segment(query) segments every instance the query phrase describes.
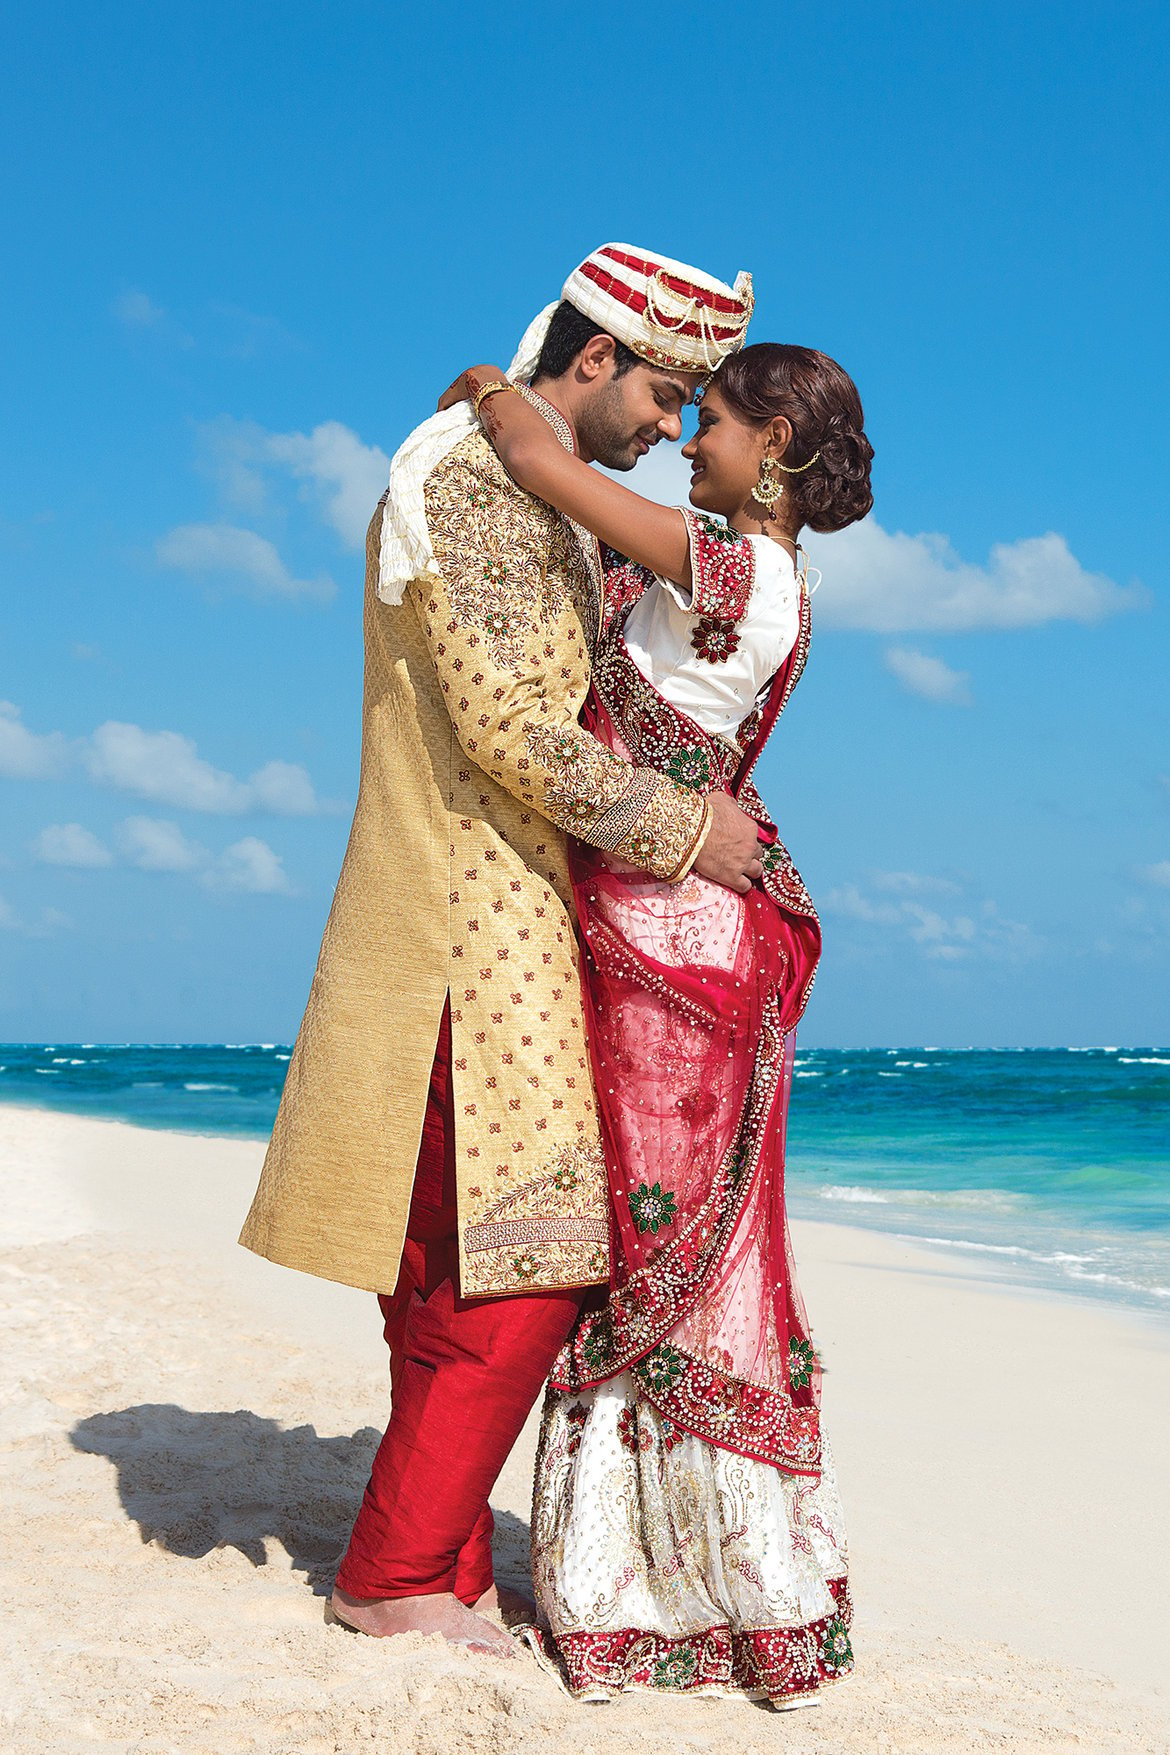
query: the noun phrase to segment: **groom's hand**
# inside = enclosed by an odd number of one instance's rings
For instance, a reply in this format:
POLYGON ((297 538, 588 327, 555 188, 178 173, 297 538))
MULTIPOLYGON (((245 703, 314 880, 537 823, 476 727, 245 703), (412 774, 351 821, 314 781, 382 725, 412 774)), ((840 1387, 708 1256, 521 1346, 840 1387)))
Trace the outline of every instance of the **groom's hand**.
POLYGON ((717 791, 707 795, 711 816, 711 826, 693 868, 700 875, 742 894, 749 892, 753 883, 763 872, 757 822, 738 807, 728 794, 717 791))

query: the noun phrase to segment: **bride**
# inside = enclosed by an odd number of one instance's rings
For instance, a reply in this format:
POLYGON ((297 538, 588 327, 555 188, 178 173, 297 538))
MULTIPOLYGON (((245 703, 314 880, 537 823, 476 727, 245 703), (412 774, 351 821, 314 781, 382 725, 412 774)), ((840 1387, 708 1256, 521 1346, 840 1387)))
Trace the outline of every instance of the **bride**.
POLYGON ((802 347, 760 343, 725 359, 701 397, 696 435, 682 450, 691 465, 690 507, 670 510, 643 499, 575 458, 565 424, 536 393, 480 366, 461 380, 511 476, 601 541, 606 581, 605 618, 584 723, 609 748, 704 792, 726 790, 760 823, 764 877, 740 895, 693 874, 671 885, 578 843, 573 848, 574 891, 585 950, 586 1013, 611 1195, 611 1284, 584 1312, 550 1377, 536 1470, 531 1551, 539 1622, 529 1636, 580 1699, 601 1700, 633 1687, 752 1696, 783 1704, 852 1668, 845 1531, 831 1452, 820 1422, 820 1368, 795 1278, 784 1199, 785 1126, 796 1031, 820 957, 820 929, 813 905, 751 778, 808 657, 811 615, 800 531, 837 531, 869 512, 871 451, 855 384, 830 357, 802 347))

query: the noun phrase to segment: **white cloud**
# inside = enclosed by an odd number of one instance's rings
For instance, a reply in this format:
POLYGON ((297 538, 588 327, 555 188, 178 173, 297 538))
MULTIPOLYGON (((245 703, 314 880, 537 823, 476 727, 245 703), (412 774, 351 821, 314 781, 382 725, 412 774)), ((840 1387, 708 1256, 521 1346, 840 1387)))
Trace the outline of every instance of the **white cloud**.
POLYGON ((9 931, 28 938, 43 938, 51 936, 58 931, 70 928, 73 924, 68 915, 53 907, 43 907, 36 920, 28 921, 19 915, 4 898, 0 896, 0 931, 9 931))
POLYGON ((79 869, 94 869, 107 867, 113 863, 113 857, 108 848, 90 831, 78 823, 46 826, 33 843, 33 857, 40 863, 79 869))
POLYGON ((138 816, 127 819, 119 828, 119 846, 126 860, 143 871, 195 875, 207 889, 223 892, 231 891, 255 894, 290 894, 292 889, 280 857, 264 840, 249 836, 234 843, 214 857, 205 846, 186 837, 175 822, 164 819, 138 816))
MULTIPOLYGON (((802 540, 825 577, 814 602, 816 626, 891 634, 914 631, 956 632, 1029 627, 1063 619, 1091 623, 1118 612, 1143 606, 1149 596, 1142 587, 1123 588, 1106 576, 1085 570, 1071 553, 1063 536, 1053 533, 994 546, 986 567, 963 561, 945 535, 889 533, 871 516, 840 533, 828 537, 806 532, 802 540)), ((686 503, 690 484, 689 466, 677 446, 659 443, 631 475, 615 476, 652 500, 671 505, 686 503)))
POLYGON ((906 691, 935 704, 969 705, 972 699, 969 673, 953 670, 939 658, 909 648, 893 647, 886 651, 884 660, 886 668, 893 674, 906 691))
POLYGON ((10 702, 0 700, 0 776, 21 779, 50 779, 63 771, 68 759, 67 741, 60 733, 38 734, 29 731, 22 722, 20 709, 10 702))
POLYGON ((120 849, 129 863, 144 871, 180 873, 191 871, 205 864, 209 857, 205 848, 185 837, 177 824, 167 820, 142 816, 134 816, 123 821, 118 836, 120 849))
POLYGON ((192 810, 232 814, 244 811, 252 801, 248 787, 229 773, 216 769, 198 755, 194 740, 171 731, 149 732, 134 724, 110 721, 99 727, 92 735, 84 758, 90 774, 97 781, 160 802, 192 810))
POLYGON ((897 925, 903 920, 902 905, 889 902, 876 902, 864 895, 856 884, 848 883, 836 887, 828 893, 822 906, 824 912, 872 924, 897 925))
POLYGON ((215 302, 208 306, 202 316, 203 344, 213 355, 235 359, 249 359, 276 351, 282 352, 300 346, 299 342, 277 318, 256 313, 231 303, 215 302))
MULTIPOLYGON (((992 900, 984 901, 979 908, 947 915, 903 894, 900 900, 876 899, 864 893, 856 883, 848 883, 828 892, 822 911, 910 939, 931 960, 953 962, 974 955, 1010 960, 1033 954, 1037 947, 1035 937, 1025 925, 1002 918, 992 900)), ((909 873, 877 874, 877 886, 895 891, 938 889, 940 893, 956 893, 959 887, 944 879, 932 879, 909 873)))
POLYGON ((282 761, 271 761, 258 770, 251 778, 249 785, 252 796, 252 808, 283 815, 313 815, 320 809, 310 777, 303 766, 282 761))
POLYGON ((128 330, 150 333, 184 350, 194 347, 194 339, 164 308, 157 304, 141 289, 127 288, 113 301, 112 312, 128 330))
MULTIPOLYGON (((177 822, 138 814, 123 820, 115 834, 122 861, 144 872, 195 876, 210 891, 289 895, 293 891, 280 856, 260 837, 246 836, 215 856, 202 844, 184 835, 177 822)), ((49 827, 38 839, 35 851, 42 862, 79 867, 113 864, 113 857, 107 848, 79 824, 49 827)), ((0 897, 0 928, 38 937, 68 921, 53 910, 44 910, 37 925, 26 924, 0 897)))
POLYGON ((271 433, 254 423, 237 421, 225 416, 202 427, 202 441, 206 460, 228 501, 255 514, 267 503, 266 470, 279 469, 302 484, 302 494, 312 502, 349 549, 361 550, 370 518, 388 480, 390 459, 380 447, 365 445, 354 431, 338 421, 322 422, 309 433, 271 433))
POLYGON ((290 894, 291 887, 280 858, 266 842, 255 837, 245 837, 225 850, 212 869, 206 873, 204 880, 210 887, 256 894, 290 894))
POLYGON ((1064 537, 1054 533, 993 546, 987 567, 963 561, 944 535, 889 533, 871 517, 832 537, 810 537, 808 544, 825 577, 815 603, 820 626, 890 633, 919 630, 951 632, 1031 627, 1063 619, 1088 623, 1143 605, 1147 596, 1141 588, 1123 589, 1105 575, 1086 571, 1073 556, 1064 537))
MULTIPOLYGON (((194 740, 174 731, 149 731, 133 723, 108 721, 87 737, 71 743, 61 733, 33 734, 23 725, 18 707, 0 701, 0 777, 54 779, 80 760, 92 780, 172 807, 210 813, 237 815, 252 811, 291 816, 331 813, 340 807, 336 803, 318 800, 309 774, 302 765, 279 760, 268 761, 244 781, 200 758, 194 740)), ((78 836, 88 833, 77 825, 64 825, 45 832, 51 837, 76 830, 78 836)))
POLYGON ((255 422, 239 421, 226 415, 201 424, 198 430, 201 467, 214 478, 222 498, 229 504, 255 516, 264 511, 268 502, 267 482, 259 463, 264 459, 269 433, 255 422))
POLYGON ((162 308, 154 303, 145 292, 137 289, 127 289, 117 297, 113 306, 114 314, 127 326, 141 328, 156 328, 164 323, 166 314, 162 308))
POLYGON ((320 808, 308 772, 299 765, 278 761, 267 763, 245 782, 200 758, 194 740, 172 731, 147 731, 133 723, 108 722, 99 727, 92 735, 85 752, 86 765, 94 780, 173 807, 229 815, 258 810, 288 815, 314 815, 320 808))
POLYGON ((957 895, 961 893, 962 886, 949 879, 908 871, 879 872, 871 873, 871 882, 874 888, 884 892, 898 894, 914 894, 957 895))
POLYGON ((336 420, 317 425, 310 434, 293 433, 269 435, 266 455, 308 486, 311 494, 323 503, 325 517, 346 545, 355 550, 363 547, 369 521, 388 480, 390 458, 377 446, 366 446, 352 430, 336 420))
POLYGON ((197 576, 247 580, 259 593, 292 599, 310 597, 324 602, 333 596, 337 587, 326 574, 314 580, 300 580, 291 574, 273 543, 252 530, 224 523, 194 524, 178 526, 158 541, 155 554, 162 565, 197 576))
POLYGON ((1140 875, 1148 883, 1160 888, 1170 888, 1170 860, 1164 860, 1142 868, 1140 875))

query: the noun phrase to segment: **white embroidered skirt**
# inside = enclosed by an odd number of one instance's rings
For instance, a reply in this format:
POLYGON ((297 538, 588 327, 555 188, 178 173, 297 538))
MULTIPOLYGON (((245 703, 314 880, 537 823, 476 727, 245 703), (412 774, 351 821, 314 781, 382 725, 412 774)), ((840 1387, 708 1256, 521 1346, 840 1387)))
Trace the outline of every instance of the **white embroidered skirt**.
POLYGON ((530 1641, 577 1698, 600 1701, 635 1688, 765 1697, 780 1705, 844 1675, 852 1666, 845 1530, 831 1452, 826 1440, 819 1482, 786 1473, 687 1435, 640 1397, 628 1371, 593 1390, 565 1394, 548 1391, 534 1489, 531 1557, 539 1621, 530 1641))

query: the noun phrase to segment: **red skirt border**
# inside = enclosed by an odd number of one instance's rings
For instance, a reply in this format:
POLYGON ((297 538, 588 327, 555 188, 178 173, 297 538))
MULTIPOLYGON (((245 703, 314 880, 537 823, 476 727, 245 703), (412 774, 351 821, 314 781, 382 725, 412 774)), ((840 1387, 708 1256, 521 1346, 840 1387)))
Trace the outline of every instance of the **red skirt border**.
POLYGON ((534 1626, 524 1627, 523 1634, 546 1666, 555 1669, 574 1698, 609 1699, 629 1690, 703 1694, 745 1694, 780 1704, 846 1677, 855 1664, 849 1635, 854 1613, 846 1577, 826 1581, 834 1599, 834 1609, 819 1619, 801 1626, 734 1630, 725 1623, 676 1638, 636 1629, 564 1634, 560 1639, 534 1626))

